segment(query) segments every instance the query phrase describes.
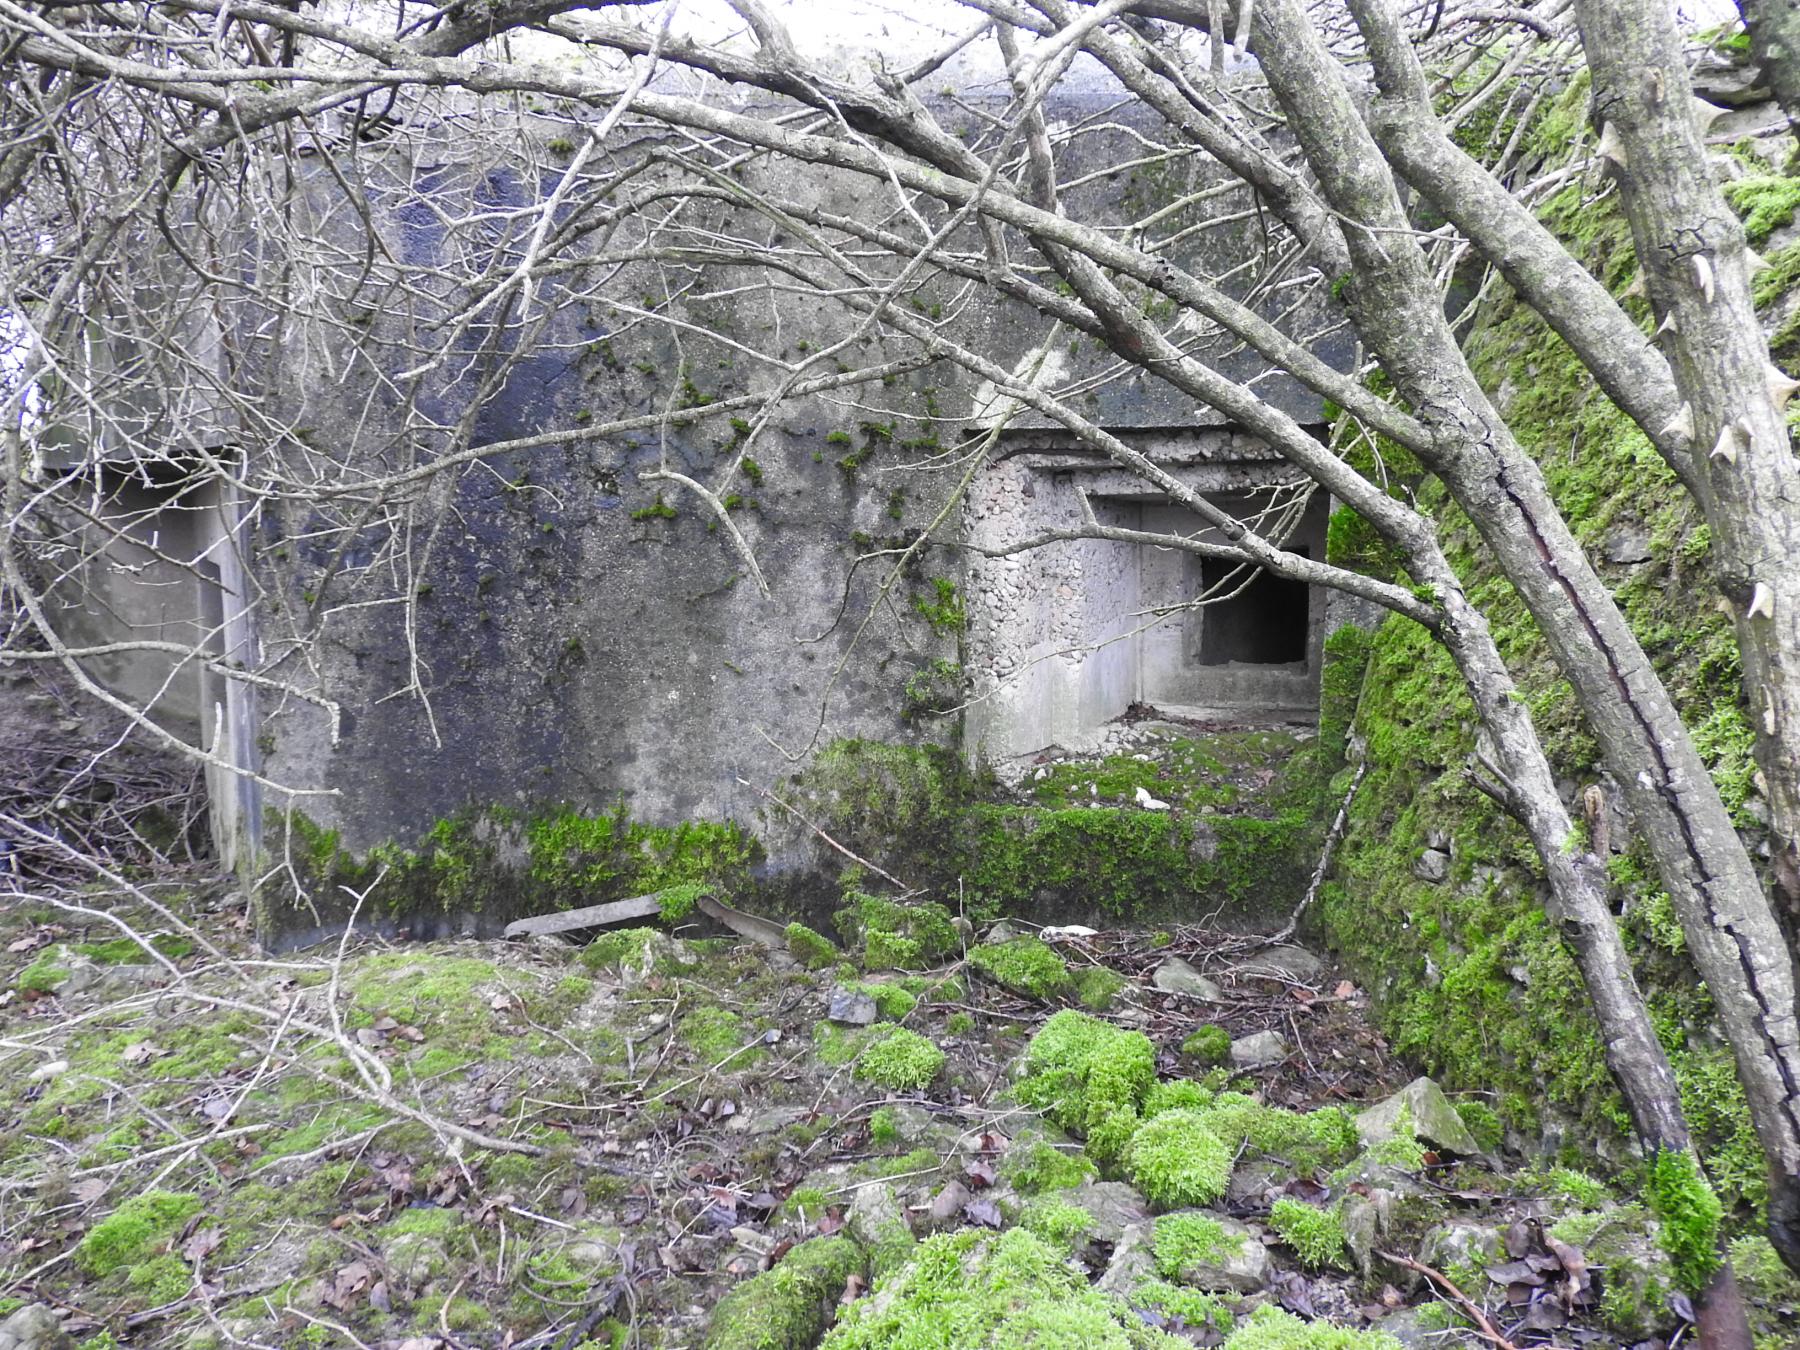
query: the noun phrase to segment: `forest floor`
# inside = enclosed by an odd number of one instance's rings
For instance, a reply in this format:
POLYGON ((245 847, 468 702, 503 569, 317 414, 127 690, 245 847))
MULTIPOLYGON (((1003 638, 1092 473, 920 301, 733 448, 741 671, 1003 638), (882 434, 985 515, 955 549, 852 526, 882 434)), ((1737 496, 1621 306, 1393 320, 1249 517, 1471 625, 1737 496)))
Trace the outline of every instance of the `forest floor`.
MULTIPOLYGON (((0 1322, 13 1318, 21 1346, 86 1345, 462 1347, 807 1346, 844 1303, 893 1304, 926 1253, 976 1266, 1007 1236, 1057 1251, 1056 1270, 1106 1293, 1106 1333, 990 1340, 1021 1345, 1221 1344, 1233 1326, 1288 1331, 1263 1304, 1317 1327, 1388 1334, 1412 1345, 1674 1345, 1685 1308, 1642 1208, 1596 1179, 1507 1157, 1478 1098, 1439 1111, 1426 1091, 1372 1143, 1343 1128, 1344 1115, 1386 1098, 1410 1078, 1366 1020, 1364 994, 1308 952, 1204 930, 1050 934, 1051 944, 1002 932, 904 973, 852 966, 881 921, 873 913, 851 953, 636 930, 578 946, 558 940, 391 945, 364 940, 271 961, 254 949, 240 895, 167 885, 86 915, 19 902, 0 915, 0 1322), (1080 1145, 1024 1104, 1020 1067, 1053 1014, 1063 1030, 1102 1024, 1147 1037, 1159 1085, 1133 1109, 1206 1121, 1230 1145, 1229 1188, 1176 1216, 1150 1168, 1123 1167, 1140 1186, 1096 1179, 1080 1145), (751 1278, 826 1248, 851 1254, 820 1288, 751 1278), (767 1311, 754 1295, 799 1289, 802 1308, 767 1311), (734 1288, 733 1315, 757 1317, 749 1332, 713 1312, 734 1288), (942 1051, 919 1057, 896 1023, 942 1051)), ((1768 1346, 1788 1345, 1800 1292, 1752 1238, 1737 1252, 1768 1346)), ((893 1344, 848 1313, 832 1345, 893 1344)))

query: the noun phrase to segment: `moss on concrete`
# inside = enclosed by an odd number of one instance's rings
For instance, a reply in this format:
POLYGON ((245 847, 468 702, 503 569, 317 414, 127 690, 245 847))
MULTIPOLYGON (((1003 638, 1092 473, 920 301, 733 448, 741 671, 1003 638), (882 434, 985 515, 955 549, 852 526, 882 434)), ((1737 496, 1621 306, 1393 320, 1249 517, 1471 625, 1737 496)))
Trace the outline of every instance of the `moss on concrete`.
MULTIPOLYGON (((1339 637, 1327 648, 1325 742, 1345 750, 1354 732, 1368 767, 1339 857, 1337 878, 1322 894, 1318 914, 1325 934, 1375 996, 1377 1017, 1397 1051, 1423 1064, 1446 1085, 1494 1092, 1484 1137, 1492 1144, 1504 1127, 1535 1133, 1549 1112, 1577 1129, 1558 1131, 1575 1162, 1597 1141, 1630 1133, 1573 960, 1535 898, 1537 868, 1524 835, 1466 778, 1476 721, 1451 662, 1415 624, 1392 618, 1367 638, 1339 637), (1437 884, 1417 876, 1414 865, 1429 842, 1450 841, 1450 877, 1437 884)), ((1757 830, 1752 739, 1743 704, 1740 665, 1728 617, 1718 612, 1707 566, 1708 534, 1697 509, 1639 430, 1602 395, 1570 349, 1497 282, 1467 341, 1472 364, 1526 448, 1537 456, 1558 505, 1612 587, 1624 613, 1674 697, 1741 828, 1757 830), (1619 539, 1648 554, 1648 562, 1612 564, 1608 554, 1619 539)), ((1698 1146, 1728 1211, 1744 1214, 1762 1200, 1761 1164, 1740 1091, 1711 1036, 1712 1005, 1687 959, 1682 936, 1640 847, 1613 859, 1626 941, 1694 1120, 1698 1146)), ((1507 583, 1493 572, 1471 527, 1437 487, 1424 483, 1420 501, 1442 520, 1447 549, 1517 677, 1558 773, 1578 788, 1598 779, 1597 749, 1534 624, 1507 583)), ((1543 218, 1592 272, 1620 295, 1637 271, 1626 224, 1612 201, 1595 202, 1573 184, 1546 201, 1543 218)), ((1736 197, 1758 232, 1791 215, 1794 187, 1745 180, 1736 197)), ((1532 132, 1548 154, 1582 113, 1559 102, 1532 132)), ((1800 281, 1799 252, 1783 277, 1759 277, 1758 302, 1769 305, 1800 281)), ((1634 315, 1648 317, 1640 299, 1625 300, 1634 315)))

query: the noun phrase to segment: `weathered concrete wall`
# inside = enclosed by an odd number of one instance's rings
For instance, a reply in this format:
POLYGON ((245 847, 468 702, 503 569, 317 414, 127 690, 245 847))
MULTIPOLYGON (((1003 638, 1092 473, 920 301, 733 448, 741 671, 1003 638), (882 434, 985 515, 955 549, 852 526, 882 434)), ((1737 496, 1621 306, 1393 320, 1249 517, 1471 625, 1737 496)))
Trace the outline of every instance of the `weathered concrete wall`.
MULTIPOLYGON (((1354 618, 1319 587, 1303 592, 1301 618, 1264 606, 1243 574, 1211 589, 1196 556, 1143 544, 1081 539, 996 558, 973 553, 969 571, 971 648, 982 654, 965 723, 970 754, 998 762, 1050 748, 1085 749, 1096 743, 1105 724, 1139 701, 1201 714, 1221 712, 1306 719, 1316 708, 1323 637, 1329 629, 1354 618), (1209 625, 1246 619, 1252 623, 1297 625, 1298 659, 1286 662, 1244 661, 1210 663, 1209 625)), ((1103 525, 1220 541, 1200 517, 1170 504, 1122 469, 1040 433, 1026 438, 983 470, 970 494, 963 523, 968 540, 986 551, 1006 549, 1045 531, 1080 527, 1084 495, 1103 525)), ((1273 452, 1243 433, 1222 428, 1137 433, 1140 448, 1189 486, 1246 518, 1285 503, 1293 511, 1285 542, 1315 558, 1324 556, 1325 500, 1296 489, 1296 475, 1273 452)))
MULTIPOLYGON (((308 791, 299 797, 239 784, 228 829, 297 809, 351 851, 418 841, 437 821, 460 813, 624 810, 639 821, 760 820, 772 871, 805 863, 790 826, 769 820, 764 794, 834 738, 955 743, 964 721, 942 714, 969 688, 988 695, 967 716, 970 758, 1018 753, 1097 725, 1147 694, 1138 637, 1144 592, 1139 559, 1110 545, 1072 545, 1002 569, 980 565, 972 597, 958 538, 999 528, 996 504, 1015 488, 1080 476, 1121 520, 1140 520, 1149 495, 1119 472, 1068 462, 1066 441, 1029 440, 1041 418, 1018 417, 962 515, 952 501, 967 464, 952 448, 980 427, 985 391, 945 361, 833 392, 781 398, 746 443, 757 409, 695 421, 716 400, 779 388, 783 373, 764 353, 821 375, 919 355, 909 340, 862 335, 860 316, 762 269, 693 254, 592 264, 556 282, 522 328, 496 328, 461 287, 428 288, 379 262, 350 279, 338 267, 373 219, 389 257, 452 277, 484 241, 459 218, 505 218, 546 195, 558 178, 548 137, 528 122, 514 130, 531 155, 472 136, 455 155, 421 159, 401 136, 358 149, 357 193, 306 162, 287 209, 317 249, 289 258, 246 235, 247 293, 234 293, 228 330, 255 398, 255 432, 241 432, 248 477, 282 485, 245 526, 246 592, 259 597, 245 663, 306 689, 312 700, 266 692, 233 753, 269 780, 308 791), (771 592, 766 599, 708 508, 657 470, 678 470, 725 496, 771 592), (535 437, 533 445, 419 475, 465 433, 475 447, 535 437), (894 558, 949 507, 949 521, 895 578, 894 558), (1100 641, 1077 661, 1035 662, 1046 646, 1100 641), (592 429, 636 414, 642 429, 602 435, 592 429)), ((1119 367, 1097 344, 1056 334, 1053 384, 1098 424, 1158 440, 1208 492, 1268 486, 1276 467, 1211 413, 1119 367)), ((1057 132, 1104 111, 1063 147, 1069 213, 1105 225, 1129 220, 1219 179, 1198 154, 1102 173, 1107 164, 1144 159, 1114 90, 1083 85, 1051 113, 1057 132)), ((1054 331, 1035 312, 940 278, 906 295, 907 311, 991 360, 1015 368, 1054 331)), ((755 163, 736 171, 752 192, 910 229, 882 184, 755 163)), ((690 202, 669 245, 741 239, 797 268, 818 269, 767 217, 727 201, 690 202)), ((1181 262, 1209 275, 1230 274, 1260 227, 1248 212, 1217 229, 1183 231, 1196 211, 1234 215, 1230 194, 1169 218, 1181 262)), ((1321 420, 1315 399, 1288 380, 1263 378, 1260 391, 1309 424, 1321 420)), ((1265 373, 1254 354, 1228 346, 1214 359, 1238 377, 1265 373)), ((279 829, 265 843, 272 865, 298 852, 279 829)), ((1066 518, 1070 500, 1037 499, 1042 520, 1066 518)), ((1298 311, 1280 321, 1312 333, 1315 316, 1298 311)), ((654 167, 636 181, 651 194, 667 181, 654 167)), ((858 255, 878 279, 899 264, 858 255)), ((483 283, 505 272, 502 248, 483 283)))

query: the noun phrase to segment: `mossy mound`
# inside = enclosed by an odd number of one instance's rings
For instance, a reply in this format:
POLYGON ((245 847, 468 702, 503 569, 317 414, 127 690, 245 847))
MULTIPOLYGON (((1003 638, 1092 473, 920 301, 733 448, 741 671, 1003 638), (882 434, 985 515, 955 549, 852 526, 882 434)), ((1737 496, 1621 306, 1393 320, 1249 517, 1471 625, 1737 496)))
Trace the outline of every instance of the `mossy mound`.
POLYGON ((959 950, 959 939, 949 913, 943 906, 931 903, 907 904, 858 892, 850 892, 835 917, 837 928, 868 970, 899 969, 921 969, 941 963, 959 950))
POLYGON ((873 1297, 849 1306, 820 1350, 965 1350, 970 1347, 1004 1350, 1076 1346, 1084 1350, 1176 1350, 1187 1343, 1151 1328, 1121 1299, 1099 1292, 1071 1265, 1060 1247, 1022 1227, 996 1235, 970 1230, 930 1238, 920 1245, 915 1258, 880 1283, 873 1297))
POLYGON ((894 1091, 911 1092, 923 1091, 938 1075, 945 1063, 944 1053, 929 1039, 904 1027, 882 1026, 873 1029, 855 1062, 854 1077, 894 1091))
POLYGON ((867 1267, 863 1250, 847 1237, 833 1236, 813 1239, 795 1246, 777 1266, 743 1283, 717 1305, 704 1344, 705 1350, 811 1350, 830 1321, 832 1312, 852 1276, 866 1275, 867 1267))
POLYGON ((1009 991, 1048 1002, 1070 991, 1072 982, 1068 965, 1044 942, 1037 937, 1020 936, 1001 943, 979 946, 970 951, 968 959, 971 967, 1009 991))
POLYGON ((1207 1112, 1178 1109, 1163 1112, 1143 1124, 1131 1137, 1123 1156, 1124 1169, 1131 1182, 1159 1209, 1196 1207, 1213 1202, 1224 1194, 1229 1182, 1235 1153, 1209 1126, 1207 1112))
POLYGON ((1086 1014, 1066 1009, 1053 1015, 1031 1040, 1023 1058, 1023 1074, 1013 1091, 1020 1102, 1045 1114, 1055 1125, 1087 1138, 1090 1153, 1104 1165, 1115 1159, 1139 1124, 1139 1109, 1155 1078, 1154 1049, 1141 1032, 1125 1031, 1086 1014))

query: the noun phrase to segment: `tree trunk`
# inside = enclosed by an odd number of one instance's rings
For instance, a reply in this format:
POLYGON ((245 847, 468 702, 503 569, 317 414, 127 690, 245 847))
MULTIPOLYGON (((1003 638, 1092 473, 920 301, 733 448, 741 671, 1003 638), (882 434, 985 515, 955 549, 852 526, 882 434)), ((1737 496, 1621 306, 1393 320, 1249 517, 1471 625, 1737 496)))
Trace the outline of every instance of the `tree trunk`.
MULTIPOLYGON (((1304 9, 1293 0, 1264 0, 1255 7, 1255 35, 1264 68, 1330 204, 1339 213, 1356 268, 1346 296, 1359 328, 1399 391, 1435 434, 1425 461, 1463 507, 1535 618, 1577 695, 1614 778, 1621 784, 1681 919, 1695 960, 1713 995, 1774 1174, 1773 1194, 1800 1196, 1800 1028, 1796 1028, 1792 963, 1752 865, 1666 690, 1552 502, 1536 464, 1523 453, 1469 371, 1444 316, 1435 283, 1394 190, 1393 181, 1304 9)), ((1772 1234, 1787 1259, 1800 1263, 1800 1234, 1786 1228, 1772 1234)))

